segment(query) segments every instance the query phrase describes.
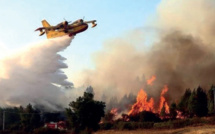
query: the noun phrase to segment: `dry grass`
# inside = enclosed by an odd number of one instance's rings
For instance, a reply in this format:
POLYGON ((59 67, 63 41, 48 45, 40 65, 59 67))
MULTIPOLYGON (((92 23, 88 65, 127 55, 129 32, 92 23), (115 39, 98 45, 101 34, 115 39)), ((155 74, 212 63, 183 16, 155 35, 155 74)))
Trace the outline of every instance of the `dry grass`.
POLYGON ((101 131, 93 133, 95 134, 215 134, 215 125, 207 125, 203 126, 193 127, 188 127, 177 129, 163 130, 165 129, 158 130, 160 129, 146 129, 140 130, 124 131, 119 131, 115 130, 101 131))

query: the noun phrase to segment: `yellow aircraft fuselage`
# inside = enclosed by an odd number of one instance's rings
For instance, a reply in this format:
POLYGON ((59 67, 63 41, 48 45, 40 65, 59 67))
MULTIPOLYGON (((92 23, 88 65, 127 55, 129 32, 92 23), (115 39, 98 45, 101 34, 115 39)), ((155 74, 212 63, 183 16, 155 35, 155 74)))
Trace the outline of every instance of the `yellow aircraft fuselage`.
POLYGON ((91 21, 84 23, 86 22, 82 22, 84 21, 80 19, 80 20, 77 21, 73 23, 68 25, 68 22, 65 23, 67 23, 66 26, 64 22, 63 22, 59 24, 56 26, 52 26, 45 20, 42 21, 42 23, 43 27, 41 27, 35 30, 36 31, 40 30, 40 36, 41 36, 46 33, 46 35, 48 39, 62 36, 67 35, 71 36, 69 37, 76 35, 76 34, 84 31, 88 29, 88 24, 86 23, 91 23, 94 25, 91 27, 94 27, 98 24, 95 24, 95 20, 91 21))
POLYGON ((73 28, 70 30, 68 30, 68 32, 53 30, 51 30, 47 32, 46 33, 48 40, 50 38, 61 37, 59 36, 69 35, 70 37, 76 35, 78 33, 85 31, 88 27, 88 25, 87 24, 84 24, 77 26, 73 28))

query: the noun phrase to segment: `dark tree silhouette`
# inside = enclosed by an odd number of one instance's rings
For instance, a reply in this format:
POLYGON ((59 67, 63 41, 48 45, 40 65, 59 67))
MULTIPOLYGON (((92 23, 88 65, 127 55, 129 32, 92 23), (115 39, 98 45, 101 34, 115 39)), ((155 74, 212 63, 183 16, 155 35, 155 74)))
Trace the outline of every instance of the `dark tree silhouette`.
POLYGON ((213 114, 214 112, 214 91, 213 90, 215 87, 212 85, 210 89, 208 91, 208 95, 207 93, 208 99, 208 112, 209 114, 213 114))
POLYGON ((27 108, 20 107, 20 111, 21 125, 23 129, 23 130, 28 131, 28 132, 33 130, 33 129, 37 128, 41 125, 40 122, 41 124, 40 119, 41 119, 40 117, 40 113, 39 111, 34 109, 31 104, 29 104, 25 107, 27 108))
POLYGON ((191 95, 191 93, 192 93, 190 89, 186 89, 186 90, 183 96, 182 96, 180 101, 177 107, 177 108, 181 113, 182 111, 182 115, 186 117, 189 115, 189 111, 188 106, 189 99, 191 95))
POLYGON ((189 99, 189 103, 188 106, 191 117, 194 115, 199 116, 197 117, 202 117, 207 115, 208 111, 207 104, 207 96, 205 91, 199 86, 196 91, 194 90, 191 95, 189 99))
MULTIPOLYGON (((164 104, 161 110, 160 115, 164 120, 166 118, 167 114, 165 110, 166 108, 164 104)), ((164 103, 165 103, 165 102, 164 101, 164 103)))
POLYGON ((159 115, 149 111, 143 111, 139 113, 134 115, 130 115, 129 117, 130 121, 143 122, 159 122, 160 120, 159 115))
POLYGON ((176 103, 172 103, 170 107, 170 118, 172 119, 176 119, 177 114, 176 109, 176 103))
POLYGON ((207 101, 207 95, 205 91, 199 86, 197 89, 197 108, 195 112, 196 115, 200 117, 205 116, 208 114, 207 101))
POLYGON ((85 92, 83 96, 76 99, 76 101, 73 101, 69 104, 70 108, 66 108, 66 111, 68 119, 72 128, 74 129, 75 133, 80 133, 78 132, 82 130, 86 130, 89 132, 96 131, 99 127, 99 125, 98 125, 101 119, 101 117, 104 117, 104 113, 105 103, 100 101, 97 101, 93 100, 94 96, 92 93, 89 93, 85 92))

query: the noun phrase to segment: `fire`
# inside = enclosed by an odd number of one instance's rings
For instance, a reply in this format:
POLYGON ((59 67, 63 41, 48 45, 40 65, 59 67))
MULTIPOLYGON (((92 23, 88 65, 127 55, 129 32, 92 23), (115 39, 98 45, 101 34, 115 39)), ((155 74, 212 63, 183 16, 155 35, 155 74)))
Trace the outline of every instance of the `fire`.
POLYGON ((182 115, 182 112, 178 111, 177 112, 176 110, 177 114, 176 118, 179 119, 184 119, 186 117, 182 115))
POLYGON ((154 107, 154 100, 155 99, 151 98, 148 100, 146 92, 142 89, 139 91, 136 99, 136 103, 132 105, 132 107, 130 111, 129 110, 128 115, 134 115, 139 113, 143 111, 150 111, 156 113, 160 113, 162 108, 165 107, 165 113, 169 114, 170 113, 169 110, 169 106, 164 96, 168 90, 168 87, 165 85, 161 92, 159 102, 159 104, 157 108, 154 107))
POLYGON ((163 108, 164 105, 165 108, 165 112, 168 113, 169 113, 169 105, 168 105, 164 96, 164 95, 168 90, 168 88, 166 84, 162 90, 161 94, 160 95, 160 99, 158 112, 160 113, 162 108, 163 108))
POLYGON ((134 115, 140 112, 145 111, 150 111, 154 112, 154 99, 152 98, 151 97, 149 101, 147 101, 147 96, 146 92, 142 89, 141 89, 138 94, 137 96, 136 103, 131 107, 133 108, 129 111, 128 115, 134 115))
POLYGON ((114 109, 111 109, 110 113, 114 115, 115 117, 117 115, 118 111, 118 109, 116 108, 112 108, 114 109))
POLYGON ((152 85, 156 78, 157 77, 153 75, 148 81, 147 79, 147 84, 150 85, 152 85))

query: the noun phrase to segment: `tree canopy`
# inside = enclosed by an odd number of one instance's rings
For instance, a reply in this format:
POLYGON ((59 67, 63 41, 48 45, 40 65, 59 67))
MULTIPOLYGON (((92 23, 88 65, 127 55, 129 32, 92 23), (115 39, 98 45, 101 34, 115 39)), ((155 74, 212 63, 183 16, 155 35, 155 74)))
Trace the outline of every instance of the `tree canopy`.
POLYGON ((105 104, 105 103, 101 101, 96 101, 92 98, 94 98, 94 95, 91 93, 84 92, 84 93, 83 97, 80 97, 75 100, 77 101, 73 101, 69 104, 70 108, 66 108, 66 110, 67 116, 71 126, 75 131, 77 133, 81 130, 86 130, 90 131, 94 130, 94 131, 98 129, 99 127, 99 125, 98 125, 101 119, 101 117, 104 117, 105 111, 104 112, 105 104))

